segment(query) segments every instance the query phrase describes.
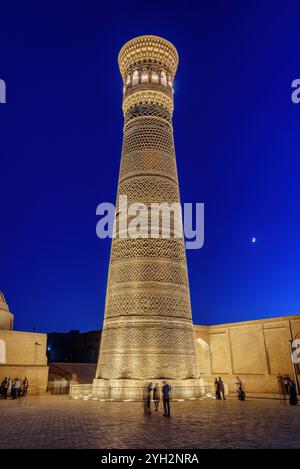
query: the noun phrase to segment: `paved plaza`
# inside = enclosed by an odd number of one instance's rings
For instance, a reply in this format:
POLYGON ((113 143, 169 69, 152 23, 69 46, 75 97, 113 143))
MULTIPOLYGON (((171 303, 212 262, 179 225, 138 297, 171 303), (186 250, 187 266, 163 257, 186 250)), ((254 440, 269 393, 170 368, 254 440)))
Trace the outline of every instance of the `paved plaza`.
POLYGON ((206 400, 198 401, 173 402, 171 410, 172 414, 171 418, 164 418, 160 409, 149 416, 145 415, 142 403, 132 402, 103 402, 72 400, 65 396, 47 396, 21 398, 16 401, 10 400, 0 400, 0 410, 2 429, 0 436, 0 448, 165 448, 300 448, 300 406, 292 407, 273 400, 248 400, 242 403, 233 399, 225 401, 206 400))

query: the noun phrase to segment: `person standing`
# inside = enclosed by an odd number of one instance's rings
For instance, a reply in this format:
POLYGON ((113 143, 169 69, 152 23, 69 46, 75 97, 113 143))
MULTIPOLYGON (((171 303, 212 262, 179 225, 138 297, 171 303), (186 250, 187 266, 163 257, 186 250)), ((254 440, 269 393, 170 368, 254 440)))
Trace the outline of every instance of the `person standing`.
POLYGON ((153 398, 155 406, 155 411, 159 411, 158 410, 160 399, 160 389, 158 384, 156 383, 153 389, 153 398))
POLYGON ((1 385, 2 389, 2 396, 5 400, 7 398, 8 386, 8 380, 6 376, 4 380, 3 380, 1 385))
POLYGON ((16 383, 16 379, 17 378, 13 379, 11 387, 11 394, 13 399, 16 399, 17 397, 18 391, 17 393, 16 383))
POLYGON ((220 400, 221 399, 221 395, 220 394, 218 382, 217 378, 216 377, 214 384, 215 392, 215 396, 216 400, 220 400))
POLYGON ((295 382, 291 379, 290 378, 289 387, 289 399, 290 405, 297 405, 298 401, 297 396, 296 386, 295 382))
POLYGON ((25 396, 26 396, 28 390, 29 384, 29 382, 26 376, 25 379, 23 381, 23 386, 22 395, 25 396))
POLYGON ((224 400, 226 400, 225 393, 225 389, 224 384, 220 376, 218 379, 218 387, 220 395, 223 399, 224 400))
POLYGON ((12 395, 13 399, 17 399, 19 395, 20 385, 21 387, 20 382, 18 378, 15 378, 12 384, 12 395))
POLYGON ((245 396, 244 387, 242 382, 238 376, 236 379, 235 385, 236 389, 237 397, 239 400, 243 401, 245 400, 245 396))
POLYGON ((284 379, 284 387, 286 391, 286 394, 289 395, 290 387, 290 380, 289 376, 286 375, 284 379))
POLYGON ((146 410, 148 415, 152 414, 151 413, 151 395, 152 387, 152 383, 150 383, 147 388, 146 399, 146 410))
POLYGON ((7 395, 9 396, 11 395, 12 381, 10 377, 8 379, 8 386, 7 395))
POLYGON ((165 382, 164 381, 163 392, 163 398, 164 410, 164 414, 162 414, 166 417, 170 417, 170 393, 171 389, 170 385, 165 382))
POLYGON ((18 397, 23 396, 23 381, 19 380, 19 384, 20 384, 18 391, 18 396, 20 396, 18 397))

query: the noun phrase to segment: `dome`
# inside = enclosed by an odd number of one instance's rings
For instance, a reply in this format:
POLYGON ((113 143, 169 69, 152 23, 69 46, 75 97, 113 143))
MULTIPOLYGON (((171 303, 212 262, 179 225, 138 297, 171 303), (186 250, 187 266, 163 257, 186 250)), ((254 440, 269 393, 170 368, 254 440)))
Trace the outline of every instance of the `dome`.
POLYGON ((12 330, 13 328, 13 324, 14 318, 13 314, 9 311, 9 308, 6 302, 3 292, 0 291, 0 330, 12 330))
POLYGON ((2 291, 0 291, 0 303, 5 303, 6 305, 6 301, 4 295, 2 291))
POLYGON ((3 311, 9 311, 9 309, 3 293, 4 292, 0 291, 0 310, 3 311))

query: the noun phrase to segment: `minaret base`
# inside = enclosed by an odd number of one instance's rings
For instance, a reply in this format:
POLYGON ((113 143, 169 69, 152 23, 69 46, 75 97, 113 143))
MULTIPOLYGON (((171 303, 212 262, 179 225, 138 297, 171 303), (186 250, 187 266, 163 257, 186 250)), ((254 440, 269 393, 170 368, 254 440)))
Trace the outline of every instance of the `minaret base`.
POLYGON ((114 401, 140 401, 145 400, 147 388, 151 382, 152 386, 157 383, 159 385, 161 392, 161 400, 162 398, 162 387, 166 381, 171 387, 171 399, 195 399, 205 395, 206 390, 203 381, 200 379, 184 379, 180 380, 168 379, 139 380, 129 379, 116 379, 112 380, 95 378, 93 382, 92 391, 92 397, 95 398, 114 401))

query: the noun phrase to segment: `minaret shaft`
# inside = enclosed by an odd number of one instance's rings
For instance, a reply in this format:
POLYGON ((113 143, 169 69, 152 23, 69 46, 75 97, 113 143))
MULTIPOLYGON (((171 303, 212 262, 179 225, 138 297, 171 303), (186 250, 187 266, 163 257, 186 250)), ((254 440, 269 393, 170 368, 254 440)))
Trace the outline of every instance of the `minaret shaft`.
MULTIPOLYGON (((112 242, 106 301, 105 315, 97 373, 95 381, 111 380, 115 383, 121 380, 152 380, 162 379, 175 380, 192 380, 196 386, 198 375, 196 360, 184 242, 183 238, 163 238, 160 217, 158 238, 114 238, 112 242)), ((124 135, 118 189, 118 196, 127 195, 128 206, 134 202, 143 203, 149 210, 152 203, 169 203, 180 202, 172 123, 173 101, 173 81, 178 63, 177 51, 168 41, 154 36, 142 36, 126 43, 119 55, 119 63, 124 83, 123 109, 124 113, 124 135)), ((116 220, 117 228, 120 214, 117 201, 116 220)))

